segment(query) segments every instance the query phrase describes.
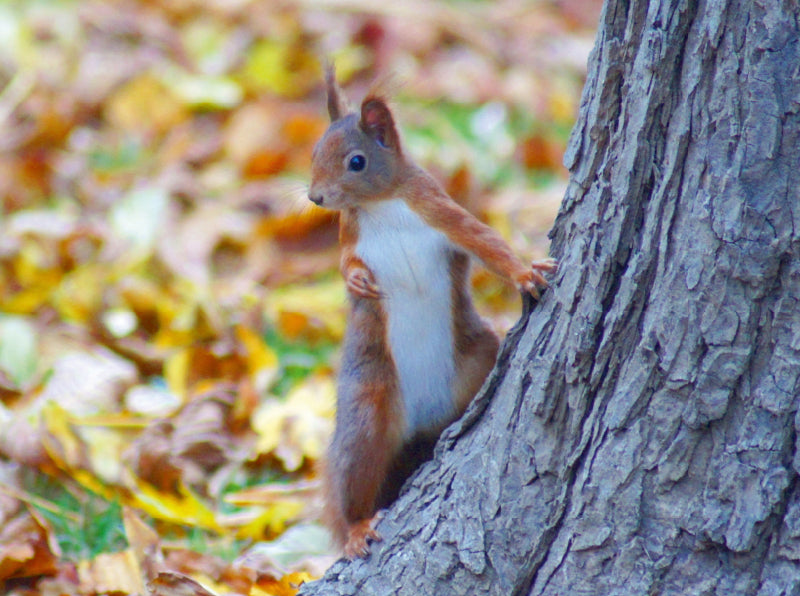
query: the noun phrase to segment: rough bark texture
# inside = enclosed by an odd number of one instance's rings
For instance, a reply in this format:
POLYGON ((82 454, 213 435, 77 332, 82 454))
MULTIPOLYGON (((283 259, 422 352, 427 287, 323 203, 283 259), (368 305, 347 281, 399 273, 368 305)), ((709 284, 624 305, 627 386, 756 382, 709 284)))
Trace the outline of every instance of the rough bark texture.
POLYGON ((447 431, 433 462, 424 467, 379 527, 385 539, 369 560, 335 564, 324 579, 304 587, 302 594, 693 594, 800 594, 800 413, 800 6, 793 0, 607 0, 578 120, 565 160, 571 172, 571 184, 554 228, 552 253, 563 263, 554 287, 510 335, 494 372, 464 419, 447 431))

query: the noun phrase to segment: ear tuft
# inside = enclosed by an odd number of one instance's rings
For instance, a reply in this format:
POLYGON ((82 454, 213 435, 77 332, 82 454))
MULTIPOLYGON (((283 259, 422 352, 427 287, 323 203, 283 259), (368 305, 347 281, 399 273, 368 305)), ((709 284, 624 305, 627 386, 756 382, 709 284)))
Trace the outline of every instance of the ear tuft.
POLYGON ((396 130, 393 117, 385 99, 381 96, 371 94, 366 97, 363 102, 361 108, 361 117, 360 126, 365 133, 376 140, 381 146, 399 151, 400 147, 399 137, 396 130))
POLYGON ((325 67, 325 77, 327 96, 327 106, 331 122, 333 122, 344 116, 347 112, 346 102, 343 97, 335 78, 335 68, 332 62, 328 62, 325 67))

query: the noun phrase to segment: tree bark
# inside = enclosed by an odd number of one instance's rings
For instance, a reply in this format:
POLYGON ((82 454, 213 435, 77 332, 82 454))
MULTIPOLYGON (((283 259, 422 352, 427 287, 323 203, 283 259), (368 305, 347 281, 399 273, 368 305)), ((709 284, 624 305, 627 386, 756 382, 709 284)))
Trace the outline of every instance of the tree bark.
POLYGON ((553 286, 509 335, 494 371, 463 419, 445 431, 433 461, 422 468, 378 527, 384 538, 368 560, 335 564, 323 579, 303 587, 302 594, 551 594, 758 594, 800 594, 800 412, 800 7, 796 0, 606 0, 578 119, 565 159, 571 180, 552 233, 552 253, 562 264, 553 286))

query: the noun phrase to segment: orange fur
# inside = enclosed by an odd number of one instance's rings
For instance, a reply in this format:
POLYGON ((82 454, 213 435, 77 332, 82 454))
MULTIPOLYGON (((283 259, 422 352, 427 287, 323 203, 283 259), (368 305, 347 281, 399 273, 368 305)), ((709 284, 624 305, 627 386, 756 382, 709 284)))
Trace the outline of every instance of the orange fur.
POLYGON ((351 300, 351 308, 344 348, 345 360, 342 365, 344 373, 340 376, 336 431, 330 448, 326 467, 325 484, 327 492, 325 518, 333 530, 335 538, 348 554, 364 552, 365 544, 359 543, 368 538, 376 538, 377 534, 354 531, 353 527, 363 527, 363 522, 372 518, 376 511, 384 480, 388 474, 394 457, 401 447, 403 428, 397 424, 402 418, 400 398, 394 366, 386 338, 385 314, 379 301, 353 296, 351 300))
POLYGON ((516 256, 500 235, 492 228, 481 222, 465 209, 456 203, 427 172, 411 164, 404 183, 399 192, 402 196, 406 197, 408 205, 421 216, 428 224, 444 233, 455 244, 462 247, 479 259, 492 271, 515 284, 518 290, 530 292, 535 298, 539 296, 536 286, 547 287, 547 282, 540 272, 549 272, 555 268, 555 262, 550 260, 533 263, 531 267, 525 266, 516 256))

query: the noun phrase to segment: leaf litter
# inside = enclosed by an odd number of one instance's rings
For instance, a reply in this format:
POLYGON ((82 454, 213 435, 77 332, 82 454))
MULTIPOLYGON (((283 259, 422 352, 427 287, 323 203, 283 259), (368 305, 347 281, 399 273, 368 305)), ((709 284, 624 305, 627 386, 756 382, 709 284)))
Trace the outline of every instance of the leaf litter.
MULTIPOLYGON (((99 1, 42 0, 0 6, 0 237, 0 584, 9 595, 72 594, 294 594, 301 583, 319 576, 335 557, 319 524, 320 498, 316 468, 332 429, 338 344, 344 332, 345 291, 337 272, 337 217, 305 200, 311 149, 326 127, 320 62, 331 58, 350 95, 358 98, 374 79, 395 76, 396 101, 409 151, 440 179, 453 196, 503 233, 519 254, 540 258, 566 182, 560 158, 575 115, 600 2, 596 0, 377 3, 369 0, 269 4, 246 0, 99 1)), ((484 313, 503 332, 518 315, 518 300, 512 290, 477 268, 473 285, 484 313)))

